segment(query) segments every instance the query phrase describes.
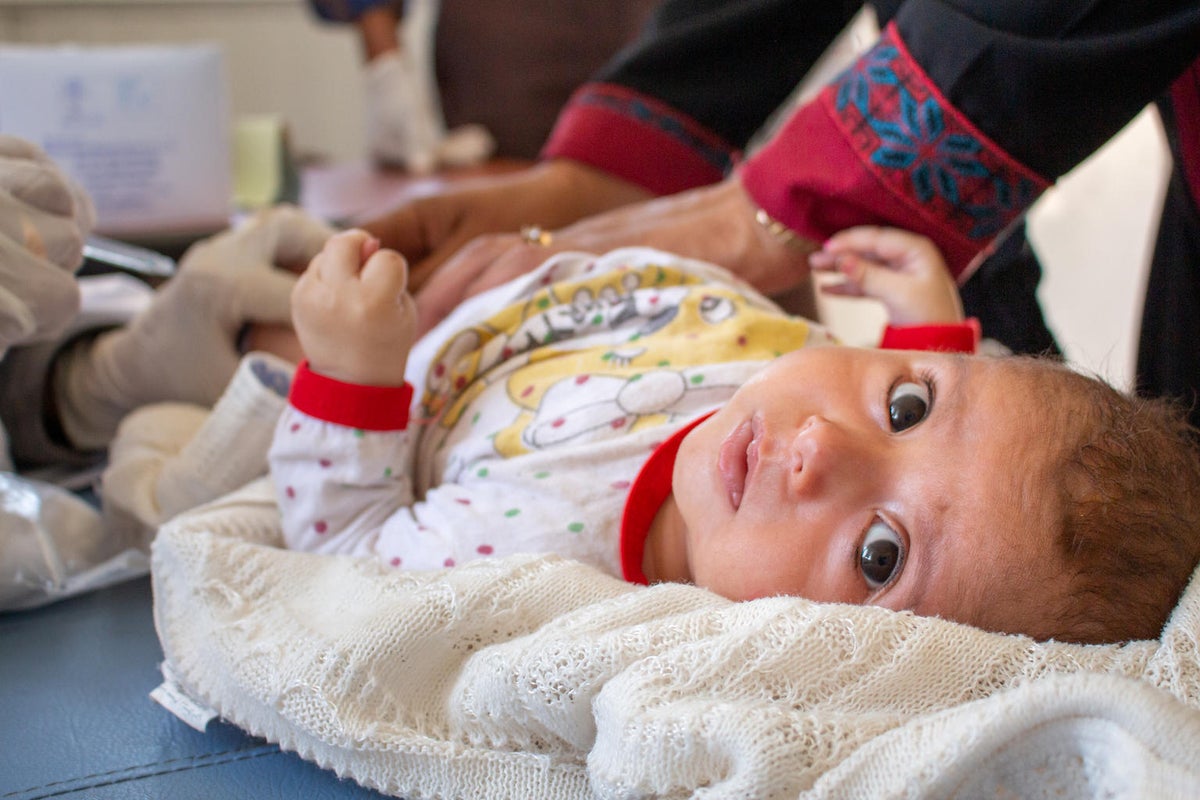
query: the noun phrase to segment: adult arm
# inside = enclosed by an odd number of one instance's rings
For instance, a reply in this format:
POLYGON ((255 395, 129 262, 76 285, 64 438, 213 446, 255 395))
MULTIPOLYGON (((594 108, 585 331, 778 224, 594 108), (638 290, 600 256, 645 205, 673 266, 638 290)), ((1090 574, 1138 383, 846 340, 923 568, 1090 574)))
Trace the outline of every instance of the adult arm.
POLYGON ((194 245, 182 259, 177 274, 152 293, 134 318, 108 311, 80 314, 64 336, 14 349, 0 364, 0 419, 10 432, 14 459, 22 468, 89 463, 106 447, 124 416, 140 406, 170 400, 210 406, 222 395, 241 358, 239 338, 253 320, 289 325, 289 297, 296 277, 291 270, 303 266, 334 230, 291 206, 282 206, 263 212, 236 228, 194 245))
MULTIPOLYGON (((787 290, 806 279, 805 254, 838 230, 866 223, 906 228, 932 238, 961 282, 969 275, 968 265, 1057 178, 1113 135, 1195 59, 1200 39, 1200 7, 1179 0, 1140 4, 1076 2, 986 2, 910 0, 901 7, 880 42, 815 99, 794 112, 774 138, 722 184, 620 209, 556 233, 555 248, 603 251, 626 243, 646 244, 721 263, 770 293, 787 290), (791 239, 791 251, 763 236, 757 221, 791 239)), ((475 244, 448 263, 418 297, 423 320, 435 320, 463 297, 524 272, 547 254, 528 247, 514 249, 515 238, 475 244)))
POLYGON ((399 15, 403 13, 403 0, 309 0, 309 4, 314 12, 320 19, 331 22, 355 22, 366 12, 376 9, 385 9, 390 10, 399 15))
MULTIPOLYGON (((40 430, 50 357, 61 338, 73 327, 77 327, 81 294, 73 274, 82 262, 82 248, 96 218, 89 198, 37 145, 15 137, 0 135, 0 429, 7 426, 16 458, 20 459, 19 447, 30 429, 40 430), (31 359, 25 357, 30 350, 40 353, 31 359)), ((9 447, 4 446, 0 461, 8 465, 9 447)), ((47 447, 52 460, 66 454, 47 447)))
POLYGON ((293 270, 306 264, 333 232, 329 227, 291 206, 281 206, 262 212, 236 228, 194 245, 182 258, 177 274, 157 290, 148 307, 125 326, 94 336, 78 337, 54 354, 52 403, 64 442, 80 450, 100 450, 109 442, 122 418, 136 407, 156 402, 179 401, 211 406, 223 393, 240 360, 239 336, 251 321, 287 325, 290 319, 290 296, 296 277, 293 270))
POLYGON ((563 231, 563 248, 600 252, 625 244, 649 245, 719 262, 737 270, 761 273, 760 288, 786 290, 805 280, 805 246, 794 252, 779 248, 753 223, 753 211, 740 188, 726 178, 750 138, 786 98, 862 4, 756 0, 752 2, 705 2, 673 0, 661 4, 641 36, 574 95, 561 114, 542 154, 543 162, 529 175, 502 179, 509 193, 501 202, 491 186, 465 202, 443 196, 416 201, 394 215, 363 226, 411 257, 424 330, 466 297, 507 280, 537 265, 548 253, 524 246, 515 235, 485 237, 464 245, 479 234, 516 230, 527 223, 555 229, 584 220, 578 228, 563 231), (668 199, 646 207, 636 201, 696 188, 706 191, 705 197, 681 197, 678 206, 668 199), (703 206, 714 211, 700 227, 691 225, 703 206), (741 225, 742 210, 747 210, 751 225, 741 225))
POLYGON ((719 181, 733 168, 751 137, 794 90, 836 36, 862 6, 861 2, 797 2, 793 0, 744 0, 740 2, 713 2, 709 0, 666 0, 655 11, 639 38, 619 53, 591 81, 576 92, 562 112, 542 154, 546 158, 566 158, 585 163, 661 195, 719 181))
POLYGON ((358 224, 410 259, 414 289, 470 240, 484 234, 516 231, 526 224, 558 229, 584 218, 656 196, 719 182, 737 162, 749 138, 789 94, 862 3, 768 0, 748 2, 671 0, 659 6, 640 37, 575 94, 564 109, 542 153, 542 162, 530 170, 458 184, 446 192, 418 198, 358 224))

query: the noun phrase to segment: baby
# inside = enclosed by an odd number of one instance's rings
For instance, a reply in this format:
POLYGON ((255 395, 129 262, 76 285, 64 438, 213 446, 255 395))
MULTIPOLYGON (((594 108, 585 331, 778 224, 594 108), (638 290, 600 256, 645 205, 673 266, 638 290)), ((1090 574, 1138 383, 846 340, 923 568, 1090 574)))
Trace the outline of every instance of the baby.
POLYGON ((403 259, 358 230, 338 234, 312 262, 292 295, 295 325, 304 353, 269 459, 290 548, 373 555, 400 568, 440 568, 487 555, 556 551, 636 582, 688 581, 738 601, 783 594, 830 602, 867 603, 950 619, 997 631, 1088 643, 1155 637, 1200 557, 1200 464, 1188 426, 1172 408, 1130 399, 1051 360, 979 357, 939 350, 972 350, 976 338, 938 253, 926 239, 891 229, 859 228, 840 233, 812 258, 814 267, 843 273, 835 292, 880 297, 892 323, 880 350, 840 347, 815 324, 786 314, 722 269, 658 252, 631 248, 598 258, 564 253, 528 276, 473 299, 429 336, 441 346, 423 378, 417 420, 408 419, 415 387, 404 380, 416 321, 403 259))

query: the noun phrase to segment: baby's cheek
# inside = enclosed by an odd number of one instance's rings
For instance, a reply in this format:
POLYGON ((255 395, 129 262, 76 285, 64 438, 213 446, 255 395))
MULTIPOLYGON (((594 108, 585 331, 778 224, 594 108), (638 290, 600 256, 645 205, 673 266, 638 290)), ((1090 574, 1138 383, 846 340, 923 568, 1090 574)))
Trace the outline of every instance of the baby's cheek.
POLYGON ((773 582, 763 576, 764 561, 769 562, 760 551, 724 536, 722 530, 711 530, 702 532, 706 545, 699 548, 699 552, 692 553, 693 583, 735 602, 750 600, 777 593, 773 588, 773 582), (771 588, 764 588, 765 583, 771 588))
POLYGON ((241 352, 259 351, 270 353, 293 363, 299 363, 304 357, 299 341, 293 329, 289 326, 277 323, 251 323, 246 329, 241 339, 241 352))

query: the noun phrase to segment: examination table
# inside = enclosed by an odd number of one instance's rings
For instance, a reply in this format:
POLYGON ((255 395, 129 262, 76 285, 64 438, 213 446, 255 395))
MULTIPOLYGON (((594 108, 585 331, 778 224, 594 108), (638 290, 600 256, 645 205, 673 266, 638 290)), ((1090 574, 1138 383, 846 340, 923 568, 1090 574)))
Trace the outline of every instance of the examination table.
POLYGON ((151 699, 149 693, 162 682, 157 667, 163 656, 153 627, 150 579, 141 578, 34 610, 0 614, 0 799, 13 800, 52 798, 112 800, 128 798, 200 798, 218 800, 293 798, 316 800, 381 796, 215 719, 200 734, 151 699))

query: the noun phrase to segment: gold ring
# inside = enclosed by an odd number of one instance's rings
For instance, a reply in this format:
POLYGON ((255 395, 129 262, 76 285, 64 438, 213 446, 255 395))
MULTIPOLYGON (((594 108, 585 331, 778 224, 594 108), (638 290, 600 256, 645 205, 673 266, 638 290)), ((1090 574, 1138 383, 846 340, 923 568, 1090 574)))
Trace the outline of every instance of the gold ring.
POLYGON ((542 247, 547 247, 551 245, 553 241, 553 237, 552 233, 536 225, 528 225, 521 228, 520 235, 523 241, 529 244, 542 247))
POLYGON ((783 223, 773 219, 764 209, 756 209, 755 218, 757 223, 776 240, 791 248, 803 250, 804 244, 798 235, 783 223))

